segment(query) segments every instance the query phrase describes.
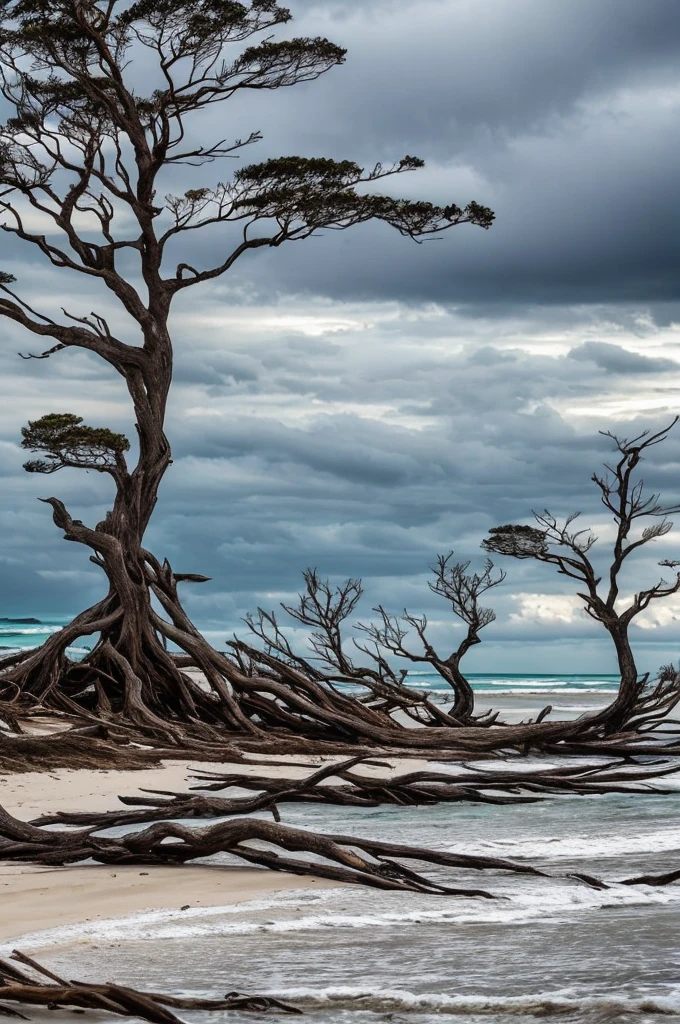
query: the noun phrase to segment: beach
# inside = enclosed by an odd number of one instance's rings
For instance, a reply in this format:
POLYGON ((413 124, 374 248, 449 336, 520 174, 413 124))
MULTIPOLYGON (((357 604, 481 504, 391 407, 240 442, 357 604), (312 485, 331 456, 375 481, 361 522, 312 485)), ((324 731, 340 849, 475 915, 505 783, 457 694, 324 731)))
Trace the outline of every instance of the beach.
MULTIPOLYGON (((455 869, 455 884, 470 888, 483 884, 495 900, 382 891, 237 866, 233 858, 220 853, 198 864, 174 867, 86 865, 54 869, 0 866, 0 948, 4 955, 17 946, 59 972, 87 980, 109 979, 144 989, 215 996, 234 990, 268 994, 297 1003, 314 1024, 452 1023, 528 1024, 551 1014, 574 1024, 657 1024, 680 1015, 680 956, 677 943, 680 885, 626 887, 620 880, 639 872, 673 870, 680 859, 680 779, 665 779, 664 793, 550 797, 538 803, 508 806, 470 803, 362 808, 291 803, 280 806, 283 823, 320 832, 339 832, 469 854, 506 858, 539 867, 547 877, 455 869), (579 880, 578 873, 603 878, 608 888, 597 890, 579 880)), ((144 788, 184 791, 195 783, 190 762, 172 762, 142 771, 58 771, 0 776, 0 802, 25 821, 47 810, 115 809, 118 794, 133 794, 144 788)), ((535 686, 528 681, 520 692, 508 693, 499 680, 497 705, 516 720, 554 700, 558 688, 560 716, 581 714, 608 699, 596 686, 535 686)), ((366 770, 386 775, 428 766, 446 772, 446 763, 412 759, 366 770)), ((267 773, 299 777, 330 758, 294 756, 310 767, 271 765, 267 773)), ((556 765, 558 757, 512 757, 514 768, 556 765)), ((451 880, 450 869, 429 867, 428 874, 451 880)), ((186 821, 197 828, 213 821, 186 821)), ((207 1018, 183 1014, 197 1024, 207 1018)))
MULTIPOLYGON (((328 885, 322 880, 241 867, 232 868, 190 865, 137 867, 96 865, 47 868, 0 863, 0 943, 61 926, 126 916, 154 909, 172 909, 231 904, 290 889, 328 885)), ((101 771, 57 769, 51 772, 0 775, 0 804, 14 816, 27 821, 49 811, 104 811, 116 808, 118 794, 131 795, 144 788, 184 791, 197 782, 191 779, 191 763, 180 761, 141 771, 101 771)), ((200 764, 202 770, 223 770, 223 765, 200 764)), ((290 768, 289 774, 305 775, 304 769, 290 768)), ((281 768, 271 767, 271 774, 281 773, 281 768)))

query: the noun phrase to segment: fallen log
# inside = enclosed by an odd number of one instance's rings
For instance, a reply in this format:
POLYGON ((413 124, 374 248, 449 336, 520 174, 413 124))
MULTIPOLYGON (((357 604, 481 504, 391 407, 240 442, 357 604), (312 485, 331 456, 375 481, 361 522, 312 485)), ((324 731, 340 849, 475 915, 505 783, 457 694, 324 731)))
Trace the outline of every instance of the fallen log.
MULTIPOLYGON (((618 759, 601 764, 567 765, 532 770, 484 769, 462 763, 465 775, 425 770, 383 778, 360 775, 351 768, 377 763, 366 758, 356 757, 343 763, 327 766, 306 779, 295 781, 236 773, 227 774, 197 769, 192 776, 201 784, 191 788, 204 792, 213 792, 234 787, 262 791, 275 795, 278 800, 314 800, 342 804, 363 803, 373 806, 380 803, 431 804, 461 799, 489 802, 525 802, 536 798, 518 797, 509 799, 488 794, 488 790, 517 793, 523 789, 546 794, 572 793, 579 794, 621 792, 667 794, 676 790, 649 789, 646 784, 660 778, 680 772, 680 761, 663 760, 641 763, 618 759), (320 786, 331 777, 335 777, 350 785, 320 786)), ((126 804, 142 804, 142 799, 120 798, 126 804)), ((160 794, 183 799, 184 794, 160 794)), ((380 767, 391 767, 381 762, 380 767)))
POLYGON ((646 874, 622 880, 620 884, 629 885, 638 885, 643 884, 653 886, 663 886, 671 883, 680 880, 680 869, 675 869, 671 871, 659 874, 646 874))
POLYGON ((6 960, 0 959, 0 1015, 25 1020, 29 1018, 6 1003, 45 1007, 52 1010, 64 1007, 91 1010, 103 1010, 119 1016, 140 1018, 155 1024, 182 1024, 181 1019, 168 1008, 219 1012, 230 1011, 268 1012, 272 1010, 290 1014, 301 1014, 301 1010, 291 1004, 269 997, 230 992, 220 999, 205 999, 144 992, 111 983, 95 984, 63 979, 31 958, 15 950, 10 958, 28 967, 40 977, 36 978, 6 960))
POLYGON ((44 865, 65 865, 90 859, 107 864, 177 864, 226 852, 244 861, 272 869, 383 889, 488 899, 502 898, 482 889, 455 887, 417 873, 400 861, 415 862, 480 871, 491 870, 547 877, 546 873, 534 867, 499 858, 451 853, 345 835, 325 835, 253 818, 239 818, 198 830, 172 821, 158 822, 143 830, 115 837, 96 835, 104 826, 54 831, 15 819, 0 806, 0 860, 13 860, 44 865), (300 851, 315 858, 303 860, 288 855, 300 851))
POLYGON ((35 735, 17 735, 9 736, 0 732, 0 772, 17 773, 33 771, 48 771, 60 768, 79 769, 141 769, 160 764, 161 754, 154 750, 145 750, 129 745, 121 746, 99 737, 105 735, 105 731, 100 729, 99 736, 85 730, 76 730, 41 736, 35 735))

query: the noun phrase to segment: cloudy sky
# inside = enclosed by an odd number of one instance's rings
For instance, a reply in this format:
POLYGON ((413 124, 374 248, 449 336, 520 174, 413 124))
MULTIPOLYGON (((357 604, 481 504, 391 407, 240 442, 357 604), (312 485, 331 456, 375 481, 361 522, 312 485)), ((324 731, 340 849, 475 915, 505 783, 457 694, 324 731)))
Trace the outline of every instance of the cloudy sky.
MULTIPOLYGON (((265 138, 246 160, 293 153, 353 159, 366 166, 412 154, 425 158, 426 169, 391 181, 392 194, 464 205, 472 199, 494 208, 498 220, 489 233, 464 225, 419 246, 383 226, 368 226, 254 254, 218 283, 188 292, 174 310, 177 370, 168 426, 176 460, 164 484, 148 544, 180 570, 207 573, 214 581, 186 589, 186 605, 216 642, 229 635, 247 610, 291 599, 305 565, 335 578, 363 576, 366 619, 375 603, 427 613, 440 646, 458 642, 460 631, 427 588, 427 565, 449 549, 481 566, 480 541, 493 524, 530 520, 531 510, 547 507, 558 516, 579 508, 598 536, 603 566, 612 530, 589 478, 611 449, 601 429, 629 435, 665 424, 680 410, 680 207, 676 180, 680 163, 680 17, 674 0, 293 0, 291 35, 324 35, 349 49, 347 63, 313 84, 232 101, 211 110, 195 127, 203 138, 238 137, 260 128, 265 138)), ((106 479, 71 471, 45 479, 21 471, 20 425, 49 411, 74 411, 93 424, 132 430, 123 388, 107 369, 77 351, 42 362, 21 362, 16 353, 32 345, 13 325, 0 324, 0 529, 0 615, 74 613, 101 592, 101 579, 84 551, 63 541, 37 497, 54 493, 82 520, 95 523, 110 499, 106 479)), ((471 671, 613 672, 613 656, 566 581, 544 566, 509 561, 507 583, 493 594, 498 618, 467 662, 471 671)), ((49 269, 30 251, 10 250, 11 266, 21 290, 45 311, 90 312, 93 300, 80 277, 49 269)), ((653 669, 680 654, 680 600, 656 606, 633 631, 641 669, 653 669)), ((680 429, 646 464, 645 480, 670 500, 680 500, 680 429)), ((680 522, 676 532, 645 551, 624 587, 655 582, 659 558, 680 556, 680 522)), ((225 247, 215 232, 192 243, 191 260, 208 265, 225 247)), ((197 172, 188 169, 176 192, 195 185, 197 172)), ((117 320, 109 300, 104 297, 96 308, 117 320)))

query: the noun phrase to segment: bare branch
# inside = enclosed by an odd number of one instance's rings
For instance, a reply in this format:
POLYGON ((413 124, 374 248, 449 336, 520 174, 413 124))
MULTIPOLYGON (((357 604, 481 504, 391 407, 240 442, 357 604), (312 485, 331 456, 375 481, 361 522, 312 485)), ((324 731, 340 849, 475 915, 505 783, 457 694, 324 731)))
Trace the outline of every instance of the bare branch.
MULTIPOLYGON (((645 497, 642 479, 634 480, 634 473, 647 449, 664 441, 680 417, 675 417, 669 425, 653 434, 646 430, 631 440, 620 438, 610 432, 600 432, 613 440, 620 457, 615 465, 604 464, 608 474, 593 474, 592 479, 599 490, 602 503, 612 513, 616 528, 606 596, 598 592, 599 579, 587 554, 597 540, 590 530, 573 531, 569 528, 578 515, 572 513, 561 526, 550 512, 534 515, 539 528, 523 525, 507 525, 493 528, 482 546, 487 551, 522 559, 531 558, 554 565, 559 573, 586 585, 577 595, 583 600, 586 613, 606 628, 614 643, 621 673, 621 686, 616 702, 592 720, 613 729, 619 727, 638 700, 642 688, 627 633, 631 621, 653 601, 668 597, 680 591, 680 572, 673 582, 660 581, 651 588, 638 591, 627 608, 618 611, 616 605, 619 594, 619 576, 626 559, 637 549, 666 535, 673 528, 668 516, 680 512, 680 504, 664 505, 656 492, 645 497), (637 521, 646 517, 661 520, 643 528, 636 540, 630 541, 631 530, 637 521), (561 553, 564 547, 570 554, 561 553)), ((676 569, 680 563, 666 559, 661 564, 676 569)))

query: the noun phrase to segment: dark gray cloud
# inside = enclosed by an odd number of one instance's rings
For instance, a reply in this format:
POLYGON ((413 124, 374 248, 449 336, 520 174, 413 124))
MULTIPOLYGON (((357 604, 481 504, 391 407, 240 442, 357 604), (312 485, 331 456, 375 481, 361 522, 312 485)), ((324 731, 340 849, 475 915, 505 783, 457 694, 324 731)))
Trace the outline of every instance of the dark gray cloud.
MULTIPOLYGON (((256 124, 264 130, 264 142, 243 156, 248 160, 289 151, 356 158, 367 165, 415 151, 429 162, 426 170, 385 183, 394 193, 444 202, 478 200, 495 208, 498 221, 490 233, 459 227, 444 241, 416 245, 396 240, 389 229, 371 226, 245 259, 236 273, 244 282, 264 275, 268 288, 318 293, 342 299, 400 297, 404 300, 483 304, 631 302, 663 303, 677 299, 676 271, 680 259, 675 178, 680 156, 678 74, 679 25, 673 0, 641 5, 635 0, 554 5, 534 0, 489 0, 485 3, 396 3, 375 5, 305 4, 294 31, 323 32, 349 46, 348 64, 298 91, 233 103, 235 135, 256 124)), ((206 262, 220 254, 225 242, 216 234, 207 240, 188 239, 192 254, 206 262)))
POLYGON ((677 373, 680 369, 680 365, 677 361, 670 359, 649 357, 609 343, 590 341, 570 350, 569 357, 581 361, 592 362, 601 368, 611 373, 622 374, 677 373))
MULTIPOLYGON (((149 535, 149 545, 181 570, 212 574, 212 584, 187 587, 187 606, 216 641, 228 635, 246 610, 292 596, 305 564, 336 577, 364 576, 367 614, 374 603, 425 610, 442 645, 455 638, 446 610, 427 590, 427 566, 437 552, 452 549, 481 563, 480 540, 492 524, 527 519, 546 505, 561 516, 580 507, 606 543, 610 526, 588 478, 610 451, 601 428, 630 435, 669 421, 680 404, 677 196, 680 21, 675 0, 573 0, 567 5, 535 0, 326 0, 300 0, 291 33, 327 36, 349 48, 347 64, 308 86, 236 100, 196 122, 196 135, 264 133, 264 141, 243 155, 248 162, 288 152, 355 158, 368 166, 414 152, 428 160, 426 170, 385 183, 395 194, 463 204, 474 198, 495 208, 498 222, 489 233, 465 226, 418 246, 378 224, 245 258, 228 280, 182 298, 172 319, 178 357, 168 427, 175 455, 149 535)), ((56 493, 86 522, 100 519, 111 498, 106 480, 73 471, 45 479, 23 474, 19 427, 44 412, 68 410, 135 435, 124 387, 105 366, 79 352, 25 364, 14 353, 40 347, 11 325, 1 323, 0 522, 4 544, 0 566, 0 614, 74 611, 100 594, 103 584, 84 551, 63 542, 37 498, 56 493)), ((507 584, 497 592, 498 621, 473 660, 477 669, 556 670, 570 658, 575 671, 611 667, 594 627, 570 602, 568 585, 543 566, 511 562, 507 584)), ((49 313, 102 311, 121 335, 134 340, 134 329, 100 286, 45 267, 8 241, 7 255, 26 295, 49 313)), ((652 485, 677 501, 680 485, 680 434, 645 467, 652 485)), ((675 654, 676 621, 671 610, 654 628, 636 631, 638 642, 651 667, 675 654)), ((188 236, 174 256, 200 266, 219 261, 232 241, 219 231, 188 236)), ((656 560, 678 549, 672 535, 642 558, 627 585, 656 578, 656 560)), ((177 192, 230 173, 229 166, 182 170, 167 186, 177 192)))

